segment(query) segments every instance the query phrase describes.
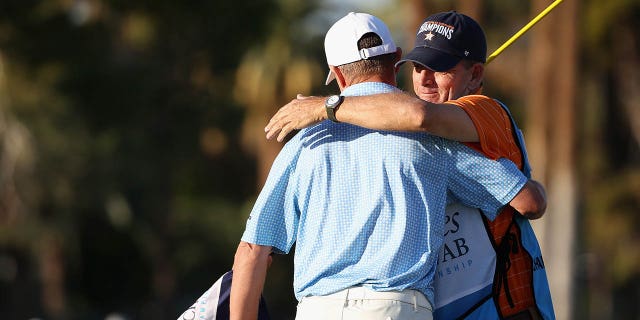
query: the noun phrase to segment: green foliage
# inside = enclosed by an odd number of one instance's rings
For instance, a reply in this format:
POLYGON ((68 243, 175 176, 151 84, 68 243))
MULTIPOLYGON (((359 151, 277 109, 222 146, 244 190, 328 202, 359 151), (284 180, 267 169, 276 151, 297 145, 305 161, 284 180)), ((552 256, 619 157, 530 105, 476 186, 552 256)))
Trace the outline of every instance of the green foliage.
MULTIPOLYGON (((26 206, 17 218, 1 226, 0 256, 15 262, 14 250, 31 252, 14 276, 3 278, 2 287, 33 283, 35 266, 43 263, 38 256, 39 233, 52 232, 62 235, 66 285, 62 289, 76 318, 119 311, 134 317, 158 312, 159 308, 138 306, 166 304, 163 317, 174 319, 180 306, 168 302, 185 299, 173 288, 202 290, 231 265, 235 244, 239 238, 247 208, 241 204, 255 196, 255 166, 252 157, 241 151, 238 135, 244 115, 231 95, 235 70, 246 49, 261 43, 270 32, 269 20, 279 7, 272 1, 252 1, 245 3, 210 1, 108 1, 2 1, 0 5, 0 50, 8 98, 1 110, 28 128, 37 156, 30 185, 22 184, 18 191, 26 206), (195 270, 213 265, 208 277, 195 279, 186 288, 179 284, 195 270), (217 132, 212 143, 219 146, 212 154, 203 149, 203 132, 217 132)), ((30 316, 65 317, 43 301, 44 308, 35 308, 30 316)), ((0 315, 16 314, 21 305, 0 303, 0 315)))

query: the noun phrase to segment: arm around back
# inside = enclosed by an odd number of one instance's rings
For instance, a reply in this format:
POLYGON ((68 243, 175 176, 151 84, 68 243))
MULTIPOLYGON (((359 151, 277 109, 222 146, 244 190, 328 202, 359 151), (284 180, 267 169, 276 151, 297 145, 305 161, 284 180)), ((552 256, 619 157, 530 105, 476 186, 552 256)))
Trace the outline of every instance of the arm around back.
POLYGON ((529 219, 539 219, 545 212, 547 205, 546 193, 542 185, 538 182, 534 180, 529 180, 509 204, 512 207, 522 215, 529 219))
MULTIPOLYGON (((463 142, 477 142, 479 138, 474 125, 471 119, 464 110, 455 105, 449 104, 435 104, 427 102, 403 92, 395 92, 364 96, 352 96, 346 97, 335 113, 338 121, 376 130, 425 132, 445 138, 463 142)), ((304 97, 299 95, 297 99, 293 100, 281 108, 270 120, 265 129, 267 139, 275 137, 281 142, 292 131, 310 126, 327 119, 324 103, 327 97, 304 97)))
POLYGON ((474 125, 471 119, 464 110, 453 104, 435 104, 420 99, 403 92, 389 93, 365 96, 347 97, 342 106, 337 110, 336 116, 339 121, 377 130, 424 132, 452 140, 464 142, 478 142, 478 136, 474 125))

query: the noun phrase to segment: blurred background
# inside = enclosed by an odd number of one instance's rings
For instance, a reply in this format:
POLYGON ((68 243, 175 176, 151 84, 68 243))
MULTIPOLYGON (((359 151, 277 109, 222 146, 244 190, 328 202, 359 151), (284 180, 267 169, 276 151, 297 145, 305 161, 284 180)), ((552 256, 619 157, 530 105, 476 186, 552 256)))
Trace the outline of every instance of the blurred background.
MULTIPOLYGON (((323 86, 327 68, 322 45, 324 34, 331 24, 349 11, 369 12, 385 20, 405 52, 411 50, 415 31, 428 14, 454 9, 476 18, 486 30, 490 54, 552 1, 444 0, 329 1, 263 0, 246 1, 0 0, 0 319, 175 319, 229 268, 247 216, 281 144, 265 140, 263 129, 270 116, 298 93, 320 95, 339 91, 335 85, 323 86)), ((550 199, 545 218, 532 222, 541 243, 558 319, 640 319, 640 0, 566 0, 488 66, 484 92, 507 103, 525 133, 535 179, 544 182, 550 199)), ((292 291, 292 255, 276 257, 264 291, 273 319, 293 319, 296 304, 292 291)), ((403 67, 398 79, 405 90, 412 92, 408 70, 403 67)))

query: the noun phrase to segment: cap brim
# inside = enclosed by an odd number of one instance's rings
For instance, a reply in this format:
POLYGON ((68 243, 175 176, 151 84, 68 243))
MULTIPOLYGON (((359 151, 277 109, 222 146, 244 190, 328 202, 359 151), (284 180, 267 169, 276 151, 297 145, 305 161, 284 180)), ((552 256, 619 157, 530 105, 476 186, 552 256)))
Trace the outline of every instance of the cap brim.
POLYGON ((335 75, 330 69, 326 79, 325 84, 325 85, 329 85, 329 83, 330 83, 335 79, 335 75))
POLYGON ((398 66, 406 62, 413 62, 418 63, 433 71, 440 72, 446 71, 452 69, 462 58, 444 52, 439 50, 428 47, 416 47, 399 61, 395 64, 398 66))

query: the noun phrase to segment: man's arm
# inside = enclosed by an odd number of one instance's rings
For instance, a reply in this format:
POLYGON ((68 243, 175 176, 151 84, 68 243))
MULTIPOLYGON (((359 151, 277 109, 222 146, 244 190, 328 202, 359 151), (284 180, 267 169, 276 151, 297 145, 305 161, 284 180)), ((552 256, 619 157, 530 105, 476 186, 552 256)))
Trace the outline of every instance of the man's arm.
POLYGON ((544 215, 547 205, 546 194, 542 185, 538 182, 534 180, 529 180, 509 204, 512 207, 522 215, 529 219, 538 219, 544 215))
MULTIPOLYGON (((404 93, 395 92, 365 96, 346 97, 344 101, 336 111, 336 117, 339 121, 377 130, 426 132, 448 139, 464 142, 477 142, 479 138, 474 125, 471 119, 463 109, 451 104, 436 104, 430 103, 404 93)), ((282 141, 291 131, 307 127, 327 119, 326 111, 324 105, 326 97, 304 97, 298 94, 298 98, 293 100, 281 108, 271 119, 265 128, 267 140, 277 136, 277 141, 282 141)))
POLYGON ((272 247, 268 246, 262 246, 244 242, 240 242, 235 255, 233 269, 233 277, 230 298, 230 320, 253 320, 257 319, 258 315, 259 302, 266 278, 266 274, 272 247))

